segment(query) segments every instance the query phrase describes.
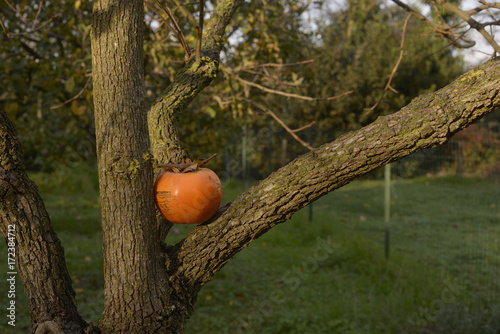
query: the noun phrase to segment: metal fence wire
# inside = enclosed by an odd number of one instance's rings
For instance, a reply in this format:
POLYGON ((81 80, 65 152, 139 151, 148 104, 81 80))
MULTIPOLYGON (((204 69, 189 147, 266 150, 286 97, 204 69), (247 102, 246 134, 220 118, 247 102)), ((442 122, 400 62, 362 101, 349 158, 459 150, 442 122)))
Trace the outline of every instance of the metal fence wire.
MULTIPOLYGON (((380 206, 380 220, 372 223, 366 221, 350 225, 354 233, 361 233, 380 242, 380 248, 390 260, 390 255, 399 252, 410 253, 431 264, 438 270, 455 273, 459 270, 464 281, 459 283, 474 292, 461 297, 473 303, 500 303, 500 115, 498 111, 493 115, 455 135, 448 143, 440 147, 424 150, 391 164, 390 168, 381 168, 369 174, 365 179, 378 180, 386 179, 388 186, 373 203, 380 206), (411 201, 412 210, 403 209, 401 203, 411 201), (431 243, 426 236, 430 232, 439 242, 431 243), (415 191, 409 193, 407 189, 409 182, 415 191), (427 194, 424 198, 417 196, 418 192, 427 194)), ((240 179, 244 188, 250 186, 251 180, 260 179, 307 150, 296 142, 282 129, 270 125, 263 129, 245 128, 237 132, 224 149, 223 177, 240 179)), ((316 130, 314 126, 300 133, 301 138, 314 145, 334 139, 329 137, 333 132, 316 130)), ((308 207, 309 221, 313 222, 313 203, 308 207)))
POLYGON ((453 272, 460 271, 466 286, 477 293, 466 296, 470 302, 496 303, 500 301, 500 134, 497 122, 485 122, 471 126, 454 137, 446 144, 437 148, 425 150, 394 163, 392 167, 390 206, 391 210, 390 227, 391 235, 390 246, 396 251, 408 251, 422 254, 435 262, 437 267, 453 272), (407 181, 417 180, 422 179, 421 191, 435 192, 430 196, 424 197, 434 199, 427 203, 415 203, 422 209, 412 212, 402 212, 398 210, 398 203, 404 200, 412 200, 412 195, 401 191, 407 181), (440 242, 431 245, 419 244, 419 233, 430 232, 440 235, 440 242), (421 225, 433 225, 432 230, 418 227, 421 225))

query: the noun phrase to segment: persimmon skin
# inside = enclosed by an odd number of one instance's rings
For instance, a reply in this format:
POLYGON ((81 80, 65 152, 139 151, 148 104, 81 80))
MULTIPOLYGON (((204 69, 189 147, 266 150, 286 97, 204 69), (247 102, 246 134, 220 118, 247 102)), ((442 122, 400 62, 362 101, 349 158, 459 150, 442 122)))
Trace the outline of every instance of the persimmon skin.
POLYGON ((199 168, 196 172, 178 173, 167 171, 163 173, 157 178, 154 189, 156 205, 164 217, 170 222, 178 224, 199 224, 204 222, 211 218, 216 212, 221 204, 222 194, 222 187, 218 176, 211 170, 207 168, 199 168))

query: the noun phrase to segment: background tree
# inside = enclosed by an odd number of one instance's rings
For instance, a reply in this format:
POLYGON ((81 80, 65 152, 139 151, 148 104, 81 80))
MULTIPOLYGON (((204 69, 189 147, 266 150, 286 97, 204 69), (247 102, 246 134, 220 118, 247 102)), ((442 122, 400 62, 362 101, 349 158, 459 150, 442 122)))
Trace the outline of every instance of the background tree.
MULTIPOLYGON (((281 126, 270 114, 247 102, 253 101, 271 111, 293 130, 314 121, 316 144, 331 140, 346 130, 358 128, 365 108, 383 95, 382 90, 398 58, 404 15, 393 7, 381 9, 378 3, 348 4, 349 8, 330 8, 322 2, 267 2, 244 3, 229 25, 221 61, 224 70, 216 81, 188 107, 180 125, 184 143, 196 156, 217 150, 213 143, 223 140, 235 143, 234 133, 239 134, 244 126, 250 134, 272 124, 271 131, 283 131, 281 126), (313 22, 304 13, 312 10, 327 12, 313 22), (349 97, 337 100, 326 99, 352 91, 349 97), (307 100, 290 100, 290 95, 305 96, 307 100), (358 50, 359 56, 352 62, 352 50, 358 50), (319 28, 314 31, 308 28, 312 23, 319 28), (312 103, 314 112, 307 111, 312 103), (370 15, 362 13, 374 9, 370 15), (353 29, 363 33, 352 34, 353 29), (371 54, 384 54, 376 58, 371 54)), ((29 170, 53 170, 55 164, 71 165, 81 160, 87 160, 95 154, 95 139, 89 40, 91 3, 61 1, 56 2, 58 10, 44 2, 1 3, 5 29, 0 45, 6 77, 12 77, 11 84, 0 98, 26 145, 25 159, 29 170), (47 77, 45 73, 49 67, 61 72, 58 77, 47 77), (20 91, 26 92, 22 100, 19 95, 20 91), (21 88, 28 81, 28 87, 21 88)), ((413 18, 409 23, 405 45, 407 51, 392 84, 399 93, 389 92, 371 114, 361 120, 366 124, 382 114, 398 109, 433 83, 440 87, 458 74, 460 62, 439 39, 420 38, 423 33, 422 27, 413 18), (421 80, 415 80, 414 73, 419 73, 421 80), (406 80, 407 73, 412 77, 411 81, 406 80)), ((150 104, 160 96, 165 86, 171 83, 177 70, 182 67, 184 50, 164 20, 169 19, 157 4, 156 12, 147 7, 144 29, 146 50, 144 55, 146 99, 150 104)), ((196 4, 182 4, 176 1, 168 3, 188 43, 194 47, 196 38, 196 4)), ((264 150, 257 150, 251 155, 256 176, 267 175, 269 166, 264 150)), ((289 136, 288 155, 294 156, 307 150, 289 136)), ((228 153, 235 155, 241 147, 226 147, 228 153)), ((222 168, 223 158, 213 162, 215 168, 222 168)), ((282 142, 276 142, 275 151, 281 149, 282 142)), ((298 133, 305 141, 310 136, 298 133)), ((252 142, 251 148, 264 144, 252 142)), ((283 163, 277 158, 273 166, 283 163)))
POLYGON ((388 114, 410 102, 412 98, 421 94, 436 90, 455 78, 464 70, 461 58, 452 55, 453 50, 447 47, 447 43, 439 38, 424 38, 426 31, 425 26, 397 7, 382 8, 380 4, 374 1, 347 1, 347 7, 343 10, 325 14, 319 26, 318 33, 321 37, 322 45, 321 53, 325 58, 312 69, 311 80, 316 80, 317 84, 308 86, 313 90, 308 94, 315 95, 314 88, 319 87, 324 95, 334 95, 343 89, 353 90, 353 94, 329 104, 318 102, 316 119, 321 119, 325 122, 336 122, 324 128, 344 128, 350 130, 371 122, 379 116, 388 114))
POLYGON ((53 169, 52 163, 69 165, 77 158, 89 159, 95 155, 95 139, 92 108, 91 73, 90 58, 90 27, 91 3, 84 1, 58 1, 56 5, 47 1, 33 2, 29 1, 17 2, 1 1, 0 6, 2 29, 0 36, 0 53, 2 90, 0 98, 9 116, 17 125, 19 138, 25 143, 25 162, 30 169, 53 169))
POLYGON ((187 155, 177 129, 178 118, 196 96, 214 80, 218 67, 226 29, 241 1, 218 1, 206 24, 201 53, 190 58, 176 73, 171 83, 151 106, 147 105, 144 75, 144 6, 142 1, 113 2, 108 0, 94 2, 92 30, 92 70, 95 117, 96 140, 101 198, 105 284, 105 308, 98 329, 86 323, 78 314, 62 248, 36 189, 27 176, 17 138, 5 112, 1 111, 0 136, 0 192, 1 196, 0 213, 2 234, 7 238, 10 225, 16 228, 16 263, 29 300, 34 333, 88 333, 100 331, 104 333, 143 332, 182 333, 192 311, 198 292, 234 255, 268 230, 290 218, 292 214, 323 195, 378 167, 421 149, 443 144, 454 134, 500 105, 500 64, 494 60, 466 73, 438 91, 420 96, 396 113, 379 118, 368 126, 347 134, 300 157, 243 193, 214 221, 197 226, 177 245, 165 245, 162 238, 172 224, 157 218, 153 199, 154 168, 158 163, 177 162, 187 155))
MULTIPOLYGON (((278 119, 291 129, 296 129, 314 122, 314 128, 295 134, 313 146, 332 140, 347 131, 357 129, 375 120, 378 116, 388 114, 400 108, 420 94, 436 90, 455 78, 463 71, 464 64, 443 39, 426 37, 426 25, 411 17, 401 8, 394 6, 384 8, 376 1, 349 1, 345 8, 330 8, 326 5, 308 6, 308 10, 321 11, 314 23, 315 31, 308 30, 303 8, 293 5, 273 7, 273 15, 260 15, 262 6, 258 2, 241 8, 247 21, 238 22, 241 28, 232 34, 239 36, 231 41, 232 50, 222 61, 223 68, 221 77, 209 88, 187 112, 198 117, 182 117, 180 131, 193 134, 185 139, 186 145, 197 154, 216 150, 217 135, 210 132, 223 133, 229 137, 233 134, 226 148, 230 156, 238 156, 241 149, 240 133, 247 132, 248 149, 254 177, 261 177, 268 174, 269 131, 283 131, 278 119), (199 131, 208 135, 199 140, 199 131), (238 35, 239 30, 245 32, 242 37, 238 35), (389 81, 391 89, 385 88, 389 81), (272 45, 274 52, 268 51, 272 45), (405 54, 401 58, 402 47, 405 54)), ((286 152, 275 156, 272 166, 283 165, 281 156, 294 157, 308 150, 307 145, 294 140, 291 134, 279 135, 286 144, 286 152)), ((273 150, 279 152, 282 148, 283 142, 275 140, 273 150)))

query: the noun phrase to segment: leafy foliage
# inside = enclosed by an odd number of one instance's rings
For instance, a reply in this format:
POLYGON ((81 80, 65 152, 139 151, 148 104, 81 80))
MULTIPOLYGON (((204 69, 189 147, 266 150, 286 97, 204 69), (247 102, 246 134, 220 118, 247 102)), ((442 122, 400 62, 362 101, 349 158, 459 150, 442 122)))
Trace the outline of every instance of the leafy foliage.
POLYGON ((71 165, 73 159, 92 157, 95 144, 93 132, 92 96, 91 89, 84 90, 79 99, 67 102, 85 87, 90 88, 90 45, 89 40, 91 3, 79 1, 67 1, 62 0, 54 2, 19 1, 7 7, 7 2, 2 2, 0 9, 4 27, 4 31, 0 38, 0 57, 2 77, 2 85, 6 89, 0 94, 0 99, 9 115, 16 125, 20 139, 24 144, 27 165, 29 169, 51 168, 49 161, 71 165))
POLYGON ((267 13, 260 2, 247 3, 238 16, 230 38, 231 43, 222 66, 222 75, 216 85, 212 85, 188 112, 197 117, 184 117, 181 122, 187 146, 200 152, 211 152, 230 142, 224 149, 237 156, 242 151, 244 128, 249 135, 246 140, 255 177, 260 177, 268 172, 268 150, 281 151, 286 160, 275 158, 271 165, 276 166, 305 151, 304 147, 294 141, 270 115, 268 110, 272 111, 292 130, 314 122, 313 130, 296 133, 305 141, 318 145, 333 139, 343 132, 356 129, 371 122, 379 116, 397 111, 414 97, 441 87, 461 73, 464 65, 442 39, 426 36, 427 27, 415 19, 410 19, 403 37, 403 29, 406 13, 397 7, 384 7, 379 1, 365 0, 351 0, 344 8, 331 9, 323 3, 305 5, 307 9, 322 13, 313 22, 316 28, 312 29, 304 14, 305 9, 294 2, 266 2, 274 11, 267 13), (401 43, 404 38, 404 55, 391 83, 392 90, 383 91, 399 58, 401 43), (268 139, 271 132, 275 134, 270 145, 268 139))
MULTIPOLYGON (((292 130, 314 121, 314 146, 332 139, 342 132, 357 128, 372 121, 379 115, 396 111, 413 97, 441 86, 461 72, 462 64, 440 39, 428 39, 424 26, 415 19, 410 20, 405 38, 404 56, 391 85, 397 93, 383 90, 398 59, 405 15, 401 9, 383 6, 376 0, 350 0, 344 8, 331 9, 325 1, 260 1, 244 2, 228 29, 218 79, 182 114, 180 133, 193 158, 224 150, 233 155, 240 153, 243 128, 258 137, 248 139, 249 144, 259 142, 251 154, 256 177, 269 171, 265 146, 271 144, 273 150, 282 150, 286 160, 306 150, 294 141, 270 115, 270 111, 292 130), (269 138, 272 132, 282 131, 281 138, 269 138), (367 116, 366 110, 378 102, 377 107, 367 116), (351 93, 338 99, 329 99, 347 93, 351 93), (311 12, 322 14, 312 19, 311 12), (288 143, 285 151, 283 140, 288 143)), ((17 126, 21 140, 25 143, 26 162, 30 169, 52 169, 54 163, 68 165, 91 158, 95 154, 89 37, 91 2, 57 0, 53 3, 46 2, 20 1, 11 8, 4 2, 1 8, 5 30, 0 43, 4 90, 0 96, 0 100, 17 126)), ((174 75, 184 64, 184 49, 156 13, 149 10, 144 21, 146 98, 152 104, 173 80, 174 75)), ((195 46, 198 4, 169 0, 166 4, 170 7, 190 46, 195 46)), ((310 135, 298 132, 303 141, 311 141, 310 135)), ((274 167, 284 162, 283 158, 270 162, 274 167)), ((213 5, 207 4, 208 16, 213 5)), ((222 169, 222 158, 216 163, 222 169)))

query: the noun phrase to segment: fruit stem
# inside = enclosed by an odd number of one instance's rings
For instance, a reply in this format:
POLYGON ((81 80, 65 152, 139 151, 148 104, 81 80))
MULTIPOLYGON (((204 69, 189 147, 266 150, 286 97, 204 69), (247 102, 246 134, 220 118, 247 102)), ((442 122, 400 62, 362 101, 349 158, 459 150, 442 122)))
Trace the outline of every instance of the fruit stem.
POLYGON ((212 156, 204 160, 200 163, 200 167, 208 163, 209 161, 217 156, 217 153, 214 153, 212 156))
POLYGON ((171 163, 167 164, 158 164, 157 167, 160 168, 171 171, 176 172, 188 172, 197 170, 202 166, 208 163, 209 161, 217 156, 217 153, 215 153, 210 157, 204 160, 200 159, 198 160, 193 163, 192 161, 188 159, 186 163, 175 164, 171 163))

